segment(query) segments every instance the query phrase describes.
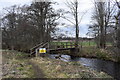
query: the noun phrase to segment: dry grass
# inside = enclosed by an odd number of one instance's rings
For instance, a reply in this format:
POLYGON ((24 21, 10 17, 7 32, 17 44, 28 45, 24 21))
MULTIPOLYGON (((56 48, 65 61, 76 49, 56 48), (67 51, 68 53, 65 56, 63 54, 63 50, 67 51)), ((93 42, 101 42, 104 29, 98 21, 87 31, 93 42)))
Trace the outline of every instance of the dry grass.
POLYGON ((2 70, 3 74, 2 77, 5 78, 26 78, 33 77, 34 74, 32 68, 31 70, 32 66, 30 65, 28 65, 28 59, 24 58, 26 55, 23 54, 25 53, 22 53, 14 51, 3 51, 2 54, 3 61, 1 62, 3 63, 2 66, 2 70))
MULTIPOLYGON (((12 51, 3 51, 3 59, 4 57, 3 62, 3 69, 4 75, 3 73, 3 78, 35 78, 35 72, 36 74, 41 73, 43 73, 44 77, 43 75, 42 78, 110 78, 112 77, 108 75, 103 72, 98 72, 85 67, 81 65, 77 62, 64 62, 60 60, 52 59, 46 57, 42 58, 43 57, 36 58, 26 59, 26 55, 24 55, 20 53, 12 51), (33 70, 33 65, 27 64, 30 62, 34 63, 37 67, 36 69, 35 66, 33 70), (35 69, 36 71, 36 72, 34 71, 35 69), (37 69, 38 68, 40 69, 37 69)), ((38 76, 39 78, 39 75, 38 76)))
POLYGON ((111 54, 114 54, 105 49, 100 49, 93 47, 83 47, 79 54, 78 55, 78 56, 89 57, 93 57, 106 60, 117 61, 113 58, 115 57, 111 54))
POLYGON ((45 74, 45 78, 112 78, 103 72, 99 72, 91 70, 79 64, 77 63, 79 62, 64 62, 60 60, 45 58, 40 57, 38 58, 33 58, 31 61, 38 65, 41 69, 44 74, 45 74))

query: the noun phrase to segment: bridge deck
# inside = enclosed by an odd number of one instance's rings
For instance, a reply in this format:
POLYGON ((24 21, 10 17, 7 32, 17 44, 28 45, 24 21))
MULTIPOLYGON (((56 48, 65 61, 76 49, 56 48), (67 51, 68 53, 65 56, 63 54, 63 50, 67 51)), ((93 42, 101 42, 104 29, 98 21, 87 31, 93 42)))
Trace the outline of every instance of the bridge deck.
MULTIPOLYGON (((51 44, 47 42, 45 43, 38 44, 37 46, 36 46, 30 49, 31 55, 36 54, 36 57, 39 52, 39 48, 46 48, 48 53, 54 51, 58 51, 67 50, 74 51, 75 49, 75 43, 73 42, 66 42, 65 44, 61 43, 62 44, 58 44, 54 43, 56 44, 51 44)), ((60 43, 60 42, 59 41, 59 43, 60 43)))

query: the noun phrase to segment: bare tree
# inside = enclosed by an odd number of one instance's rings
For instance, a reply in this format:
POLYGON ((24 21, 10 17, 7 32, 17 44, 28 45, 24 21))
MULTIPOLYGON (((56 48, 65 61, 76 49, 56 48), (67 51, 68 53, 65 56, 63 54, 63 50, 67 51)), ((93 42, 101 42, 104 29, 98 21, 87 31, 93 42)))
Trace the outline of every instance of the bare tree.
POLYGON ((88 30, 89 28, 88 33, 91 33, 93 36, 92 37, 96 38, 94 39, 96 43, 98 48, 100 47, 99 43, 100 45, 99 40, 100 34, 99 36, 100 32, 99 29, 99 25, 95 23, 91 25, 89 25, 89 26, 88 30))
POLYGON ((15 30, 16 28, 16 12, 15 12, 17 8, 17 6, 15 5, 7 9, 4 9, 8 12, 7 13, 3 18, 2 20, 4 20, 4 24, 3 22, 4 26, 4 31, 6 26, 7 27, 6 30, 7 30, 8 28, 12 31, 7 31, 9 32, 6 31, 6 33, 8 36, 7 36, 9 39, 9 44, 11 45, 11 49, 14 49, 15 48, 16 38, 15 30))
MULTIPOLYGON (((116 52, 119 53, 120 49, 120 2, 119 2, 116 0, 115 0, 116 2, 117 8, 118 6, 118 12, 116 16, 115 17, 116 21, 115 34, 115 42, 116 52)), ((119 56, 120 56, 120 55, 116 55, 119 56)))
POLYGON ((65 5, 69 8, 69 11, 65 12, 69 14, 69 15, 73 15, 71 17, 63 16, 61 17, 63 18, 70 22, 70 23, 74 25, 72 26, 75 26, 75 31, 76 35, 74 36, 76 36, 75 40, 75 44, 76 50, 78 48, 79 38, 79 29, 80 23, 82 19, 86 12, 84 12, 84 14, 80 16, 77 14, 79 14, 78 7, 79 9, 79 4, 78 0, 75 0, 71 1, 66 1, 65 5))
POLYGON ((56 31, 56 27, 58 24, 56 20, 59 19, 59 14, 53 9, 51 5, 53 3, 49 2, 38 2, 36 3, 32 3, 29 7, 28 5, 20 6, 13 6, 5 9, 7 12, 4 17, 3 15, 2 21, 3 28, 2 26, 2 28, 3 48, 7 48, 14 49, 22 51, 28 51, 32 47, 42 42, 48 41, 51 40, 51 35, 56 31))
POLYGON ((115 5, 111 4, 110 0, 107 2, 98 2, 95 0, 95 4, 94 2, 95 8, 93 9, 95 9, 93 14, 92 19, 96 22, 94 23, 98 25, 99 35, 98 33, 99 39, 99 44, 100 48, 105 48, 106 46, 106 40, 107 28, 110 27, 111 23, 110 25, 110 21, 111 21, 116 10, 115 5))

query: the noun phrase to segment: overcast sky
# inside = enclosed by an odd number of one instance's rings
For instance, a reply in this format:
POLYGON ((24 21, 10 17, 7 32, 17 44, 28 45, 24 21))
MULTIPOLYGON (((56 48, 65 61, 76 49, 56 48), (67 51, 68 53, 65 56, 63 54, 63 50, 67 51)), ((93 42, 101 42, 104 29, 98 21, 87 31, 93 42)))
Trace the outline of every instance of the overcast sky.
MULTIPOLYGON (((87 12, 84 16, 81 22, 79 27, 80 29, 80 37, 86 37, 86 33, 88 32, 88 24, 90 24, 91 16, 93 9, 93 5, 92 0, 77 0, 80 1, 79 4, 79 14, 80 12, 79 16, 81 17, 81 15, 83 15, 86 10, 87 12)), ((20 5, 29 4, 33 1, 31 0, 0 0, 0 12, 2 12, 2 9, 6 7, 8 7, 16 4, 20 5)), ((66 0, 51 0, 56 2, 60 3, 53 6, 56 10, 62 8, 66 10, 68 10, 68 9, 65 4, 66 0)), ((70 32, 69 36, 75 36, 75 29, 74 28, 69 26, 64 28, 63 26, 57 26, 62 29, 65 33, 65 31, 69 31, 70 32)), ((62 19, 58 20, 62 23, 63 22, 69 24, 71 24, 67 21, 62 19)), ((67 0, 69 1, 71 0, 67 0)))

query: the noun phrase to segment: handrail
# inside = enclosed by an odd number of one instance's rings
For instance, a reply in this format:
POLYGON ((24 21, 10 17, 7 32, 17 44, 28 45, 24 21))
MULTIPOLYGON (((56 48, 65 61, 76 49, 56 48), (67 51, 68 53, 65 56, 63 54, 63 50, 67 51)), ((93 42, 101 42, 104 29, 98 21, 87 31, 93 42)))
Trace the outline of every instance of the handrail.
POLYGON ((43 47, 49 43, 47 42, 42 45, 39 47, 43 47))
MULTIPOLYGON (((49 49, 47 50, 54 48, 54 49, 65 48, 75 48, 75 43, 73 42, 66 42, 65 44, 61 43, 59 44, 53 43, 55 44, 51 44, 48 42, 44 42, 42 43, 41 43, 30 49, 31 53, 32 54, 36 52, 36 50, 40 49, 38 48, 44 48, 42 47, 49 49), (58 46, 60 47, 57 47, 58 46)), ((78 46, 80 47, 79 43, 78 46)))
POLYGON ((44 43, 41 43, 37 45, 30 49, 31 50, 36 48, 42 45, 44 43))
POLYGON ((41 45, 37 46, 35 46, 35 47, 31 49, 31 54, 35 53, 38 48, 40 48, 44 47, 49 43, 47 42, 43 44, 42 42, 41 45), (33 49, 35 50, 32 50, 33 49))
POLYGON ((45 43, 39 47, 35 49, 42 48, 49 43, 47 42, 45 43))

